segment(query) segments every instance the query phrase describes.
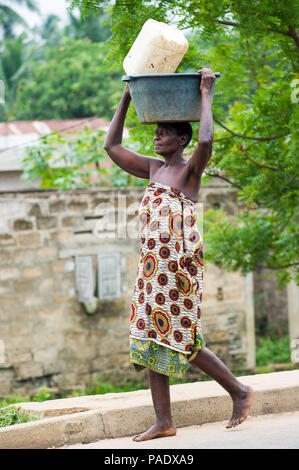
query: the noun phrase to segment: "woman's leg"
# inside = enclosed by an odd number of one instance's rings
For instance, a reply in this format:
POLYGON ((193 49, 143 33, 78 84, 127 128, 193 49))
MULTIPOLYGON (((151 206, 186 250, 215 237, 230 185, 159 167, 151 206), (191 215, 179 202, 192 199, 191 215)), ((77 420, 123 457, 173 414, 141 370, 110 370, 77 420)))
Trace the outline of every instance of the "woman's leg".
POLYGON ((150 429, 143 433, 133 437, 133 440, 140 441, 152 439, 158 437, 170 436, 176 434, 176 428, 172 425, 171 409, 170 396, 169 377, 150 370, 148 370, 151 391, 153 403, 156 415, 156 422, 150 429))
POLYGON ((198 352, 195 358, 190 363, 196 366, 216 381, 230 394, 233 401, 233 412, 230 420, 226 427, 228 428, 237 426, 237 425, 242 423, 248 416, 253 397, 253 389, 239 382, 225 365, 212 351, 205 347, 205 348, 198 352))

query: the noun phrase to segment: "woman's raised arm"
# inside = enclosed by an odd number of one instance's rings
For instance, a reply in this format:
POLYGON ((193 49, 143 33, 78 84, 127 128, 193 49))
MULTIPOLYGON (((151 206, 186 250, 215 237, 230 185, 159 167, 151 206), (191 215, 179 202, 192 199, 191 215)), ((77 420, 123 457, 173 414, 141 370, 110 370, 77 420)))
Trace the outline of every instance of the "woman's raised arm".
POLYGON ((190 167, 190 171, 200 177, 205 169, 212 153, 212 146, 214 129, 213 126, 212 105, 211 100, 211 89, 215 79, 214 73, 209 68, 205 68, 201 70, 201 79, 200 88, 202 97, 201 108, 201 114, 199 131, 198 142, 189 161, 190 167))
POLYGON ((121 100, 112 120, 105 140, 104 147, 111 159, 121 168, 127 172, 141 178, 148 179, 150 178, 150 167, 151 161, 157 160, 153 157, 147 157, 132 151, 122 145, 122 141, 125 118, 131 99, 129 87, 127 83, 121 99, 121 100))

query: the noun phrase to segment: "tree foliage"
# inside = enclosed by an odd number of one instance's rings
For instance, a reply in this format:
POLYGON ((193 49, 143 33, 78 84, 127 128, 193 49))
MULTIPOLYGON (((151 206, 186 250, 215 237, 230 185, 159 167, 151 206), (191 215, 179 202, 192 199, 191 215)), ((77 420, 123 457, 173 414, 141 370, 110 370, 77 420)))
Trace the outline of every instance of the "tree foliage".
POLYGON ((2 38, 6 39, 15 37, 14 28, 17 25, 21 25, 27 29, 27 25, 26 23, 20 14, 19 15, 15 9, 15 5, 24 5, 30 10, 35 12, 39 12, 36 0, 11 0, 7 2, 0 1, 0 31, 2 38))
POLYGON ((100 130, 91 130, 86 126, 84 130, 78 132, 68 131, 64 137, 58 132, 54 132, 48 135, 44 136, 38 144, 27 149, 27 154, 22 163, 22 178, 30 182, 32 182, 39 178, 41 179, 41 183, 40 187, 44 189, 53 188, 58 188, 61 190, 68 190, 91 187, 96 187, 100 185, 115 187, 119 187, 131 185, 144 185, 144 180, 137 179, 120 169, 116 164, 112 163, 112 169, 108 170, 102 163, 107 161, 107 155, 104 149, 104 137, 107 132, 100 130))
MULTIPOLYGON (((193 71, 205 66, 221 73, 222 77, 216 84, 213 106, 215 128, 213 154, 202 181, 207 182, 214 178, 221 179, 238 190, 238 201, 244 206, 237 217, 230 217, 222 209, 206 212, 204 220, 204 233, 206 242, 206 255, 208 259, 229 270, 241 270, 244 274, 262 266, 274 270, 282 288, 292 277, 299 285, 298 232, 298 182, 298 123, 299 105, 295 88, 298 75, 299 36, 298 31, 299 4, 290 0, 279 2, 268 0, 261 2, 249 2, 245 0, 125 0, 115 0, 112 8, 112 38, 110 42, 110 57, 116 57, 121 64, 146 19, 151 18, 173 24, 186 31, 190 46, 186 55, 179 68, 178 72, 193 71)), ((141 152, 152 153, 152 127, 139 125, 135 112, 131 108, 127 121, 132 127, 130 134, 141 152)), ((67 2, 70 7, 80 6, 84 14, 112 4, 104 0, 74 0, 67 2)))
POLYGON ((121 96, 121 76, 119 72, 108 72, 106 62, 106 48, 104 43, 94 43, 87 40, 77 40, 65 38, 62 45, 57 48, 49 50, 45 59, 31 64, 31 75, 30 79, 23 80, 18 84, 17 95, 12 111, 14 119, 61 119, 83 117, 95 115, 108 119, 112 116, 115 104, 121 96))

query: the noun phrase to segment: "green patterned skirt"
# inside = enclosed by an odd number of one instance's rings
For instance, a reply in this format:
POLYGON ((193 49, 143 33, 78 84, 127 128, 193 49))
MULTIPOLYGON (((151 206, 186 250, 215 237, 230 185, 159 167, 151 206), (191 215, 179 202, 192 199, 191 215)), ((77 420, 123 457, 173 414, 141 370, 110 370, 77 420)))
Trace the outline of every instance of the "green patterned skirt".
POLYGON ((137 372, 147 368, 161 374, 180 379, 184 378, 186 371, 188 368, 190 363, 199 351, 205 347, 204 339, 201 333, 197 333, 192 355, 187 355, 156 343, 156 342, 148 340, 141 340, 134 338, 130 338, 130 359, 134 367, 137 372))

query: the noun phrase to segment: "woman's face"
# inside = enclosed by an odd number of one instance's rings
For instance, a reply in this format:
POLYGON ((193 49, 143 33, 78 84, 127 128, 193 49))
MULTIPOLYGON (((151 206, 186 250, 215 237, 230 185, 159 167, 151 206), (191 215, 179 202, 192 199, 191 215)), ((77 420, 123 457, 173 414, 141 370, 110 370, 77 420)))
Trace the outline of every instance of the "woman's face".
POLYGON ((167 155, 175 153, 179 148, 184 146, 184 136, 178 136, 175 129, 170 126, 165 127, 158 125, 155 131, 155 134, 153 140, 154 145, 155 149, 155 153, 159 155, 167 155))

